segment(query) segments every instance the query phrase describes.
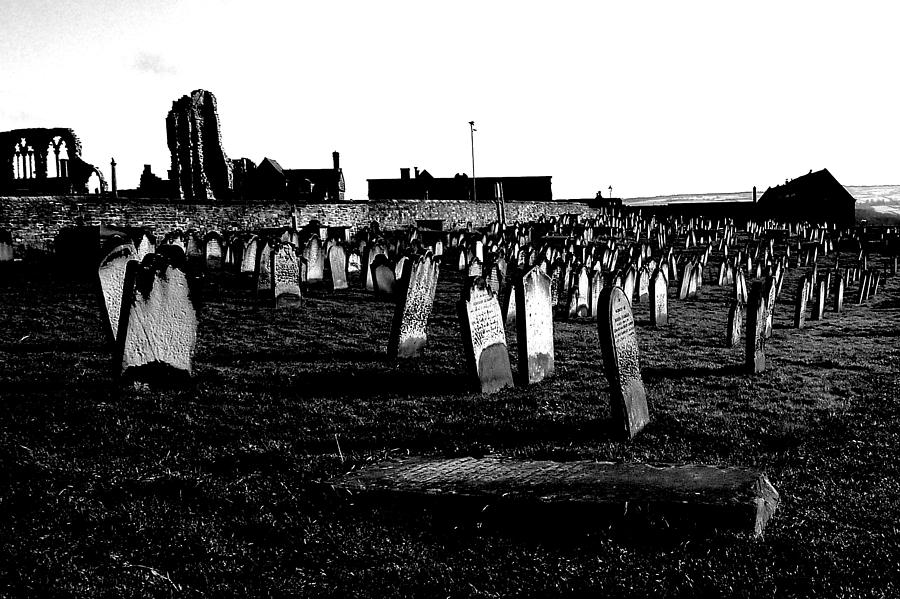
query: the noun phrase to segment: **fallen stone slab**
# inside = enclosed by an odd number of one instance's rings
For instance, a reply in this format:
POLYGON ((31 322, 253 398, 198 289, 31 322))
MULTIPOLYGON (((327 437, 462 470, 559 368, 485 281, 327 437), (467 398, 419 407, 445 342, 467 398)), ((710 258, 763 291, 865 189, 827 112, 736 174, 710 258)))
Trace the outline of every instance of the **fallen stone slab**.
POLYGON ((585 461, 562 462, 546 461, 524 461, 497 457, 467 458, 448 459, 411 458, 376 463, 327 481, 335 490, 358 494, 401 496, 409 500, 435 498, 475 499, 506 504, 583 508, 603 512, 642 509, 647 513, 661 515, 674 522, 680 520, 699 521, 717 528, 736 528, 760 535, 777 508, 779 495, 764 474, 750 469, 701 465, 644 464, 585 461))

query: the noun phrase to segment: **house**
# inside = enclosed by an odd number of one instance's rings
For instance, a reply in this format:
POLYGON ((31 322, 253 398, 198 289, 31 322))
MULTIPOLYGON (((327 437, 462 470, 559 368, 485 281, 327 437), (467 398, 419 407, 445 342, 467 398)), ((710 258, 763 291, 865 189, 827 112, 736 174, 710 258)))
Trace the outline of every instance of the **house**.
POLYGON ((474 200, 492 202, 500 196, 506 201, 552 201, 551 176, 497 177, 477 177, 473 188, 472 180, 465 174, 458 174, 451 178, 435 178, 426 170, 421 171, 416 167, 412 177, 409 168, 400 168, 400 179, 368 179, 368 200, 400 200, 404 199, 469 201, 474 200))
POLYGON ((333 169, 285 169, 276 160, 266 157, 259 163, 248 177, 248 189, 242 195, 259 201, 281 201, 291 203, 336 202, 345 200, 345 181, 340 165, 338 152, 333 152, 333 169))
POLYGON ((768 188, 759 199, 755 208, 757 219, 771 219, 794 222, 820 222, 835 223, 840 226, 852 226, 855 222, 855 199, 835 178, 826 168, 785 182, 784 184, 768 188))

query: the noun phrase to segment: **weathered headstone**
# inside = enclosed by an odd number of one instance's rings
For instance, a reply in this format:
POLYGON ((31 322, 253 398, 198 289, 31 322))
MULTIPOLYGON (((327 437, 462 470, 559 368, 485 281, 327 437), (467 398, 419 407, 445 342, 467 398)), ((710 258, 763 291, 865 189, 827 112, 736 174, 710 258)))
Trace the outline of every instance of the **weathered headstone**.
POLYGON ((818 289, 815 295, 813 309, 810 318, 812 320, 820 320, 823 318, 827 294, 826 281, 820 277, 817 285, 818 289))
POLYGON ((331 274, 334 290, 348 289, 347 276, 347 256, 343 247, 339 244, 335 244, 328 250, 329 268, 331 274))
POLYGON ((518 368, 520 380, 525 384, 537 383, 554 372, 554 350, 552 300, 550 294, 550 278, 539 268, 535 267, 528 271, 516 285, 516 305, 518 312, 516 320, 517 330, 518 368))
POLYGON ((744 310, 744 304, 733 299, 729 307, 726 335, 726 344, 728 348, 735 347, 739 342, 743 332, 744 310))
POLYGON ((268 299, 272 299, 273 288, 272 283, 271 258, 272 256, 272 244, 268 241, 264 241, 258 255, 256 272, 257 278, 257 292, 258 296, 268 299))
POLYGON ((259 238, 255 235, 251 235, 245 244, 240 267, 240 272, 244 274, 248 273, 252 275, 256 270, 256 264, 258 259, 259 243, 259 238))
POLYGON ((623 291, 617 287, 604 288, 599 301, 598 326, 601 350, 606 376, 610 385, 611 413, 615 427, 628 439, 633 438, 649 421, 645 389, 641 378, 637 340, 631 306, 623 291))
POLYGON ((416 357, 425 345, 427 338, 427 322, 432 310, 435 293, 439 275, 439 261, 432 259, 431 255, 427 254, 414 260, 406 260, 399 287, 399 298, 395 310, 388 347, 388 354, 391 359, 416 357))
POLYGON ((649 300, 650 286, 650 277, 652 273, 649 266, 645 266, 641 269, 638 281, 638 302, 643 303, 647 303, 649 300))
POLYGON ((294 246, 288 242, 280 242, 273 248, 271 260, 272 285, 274 296, 274 304, 276 308, 283 307, 295 307, 301 305, 302 297, 300 287, 301 272, 299 260, 294 246))
POLYGON ((216 270, 221 268, 223 264, 223 243, 221 235, 216 232, 211 232, 206 235, 204 242, 203 258, 206 268, 216 270))
POLYGON ((806 317, 807 304, 809 293, 808 288, 810 284, 808 277, 804 275, 799 282, 795 306, 794 321, 794 328, 803 328, 806 317))
POLYGON ((477 381, 482 393, 492 393, 513 385, 512 375, 505 335, 505 329, 499 304, 496 298, 487 287, 483 278, 476 278, 471 281, 463 298, 459 303, 460 321, 464 350, 469 371, 477 381))
POLYGON ((764 371, 766 366, 765 355, 765 338, 766 303, 762 282, 758 281, 753 283, 750 292, 747 309, 746 346, 745 365, 749 374, 755 374, 764 371))
POLYGON ((122 375, 138 375, 141 367, 150 367, 160 374, 173 370, 189 375, 192 370, 192 360, 196 342, 198 322, 186 275, 181 269, 173 267, 161 254, 150 254, 140 263, 130 262, 127 268, 123 298, 123 308, 119 322, 118 347, 117 352, 122 375))
POLYGON ((375 258, 371 265, 370 269, 373 283, 373 290, 378 294, 389 295, 393 295, 395 291, 396 279, 394 268, 384 254, 378 254, 375 258))
POLYGON ((122 306, 127 266, 129 262, 136 261, 136 251, 133 245, 129 242, 116 247, 101 261, 98 271, 104 307, 109 325, 108 331, 112 340, 116 340, 119 329, 119 322, 122 306))
POLYGON ((651 324, 655 327, 667 326, 668 322, 668 310, 667 283, 663 273, 658 267, 653 275, 650 286, 650 314, 651 324))
POLYGON ((323 252, 320 238, 317 234, 313 234, 307 241, 303 248, 302 257, 306 260, 307 268, 306 282, 315 282, 322 281, 324 277, 324 252, 323 252))
POLYGON ((835 313, 840 314, 843 310, 843 303, 845 284, 845 276, 837 273, 836 280, 836 287, 833 308, 835 313))

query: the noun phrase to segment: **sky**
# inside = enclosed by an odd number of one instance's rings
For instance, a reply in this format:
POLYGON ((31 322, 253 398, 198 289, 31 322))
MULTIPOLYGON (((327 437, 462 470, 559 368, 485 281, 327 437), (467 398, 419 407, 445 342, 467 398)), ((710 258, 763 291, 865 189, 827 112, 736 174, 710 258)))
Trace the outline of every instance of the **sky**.
POLYGON ((473 171, 469 121, 475 120, 474 147, 476 176, 550 175, 556 199, 593 197, 598 190, 624 198, 672 194, 761 190, 812 170, 827 168, 845 185, 900 184, 899 7, 890 2, 548 2, 458 1, 442 3, 379 1, 350 2, 256 1, 0 0, 0 131, 29 127, 70 127, 83 140, 83 158, 99 167, 109 180, 110 158, 116 158, 119 189, 136 187, 144 164, 164 178, 170 165, 164 119, 174 100, 196 89, 210 90, 217 98, 224 149, 230 158, 275 158, 284 168, 328 168, 339 150, 349 198, 365 199, 368 178, 398 178, 400 167, 419 167, 440 178, 473 171))

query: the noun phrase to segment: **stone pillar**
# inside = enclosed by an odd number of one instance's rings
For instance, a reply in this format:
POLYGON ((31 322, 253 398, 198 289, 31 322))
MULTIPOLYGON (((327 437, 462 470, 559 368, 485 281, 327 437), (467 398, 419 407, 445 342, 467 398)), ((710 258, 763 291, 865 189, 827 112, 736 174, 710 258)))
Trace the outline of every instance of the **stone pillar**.
POLYGON ((117 197, 117 190, 116 167, 116 163, 113 157, 111 160, 111 189, 112 197, 115 198, 117 197))

